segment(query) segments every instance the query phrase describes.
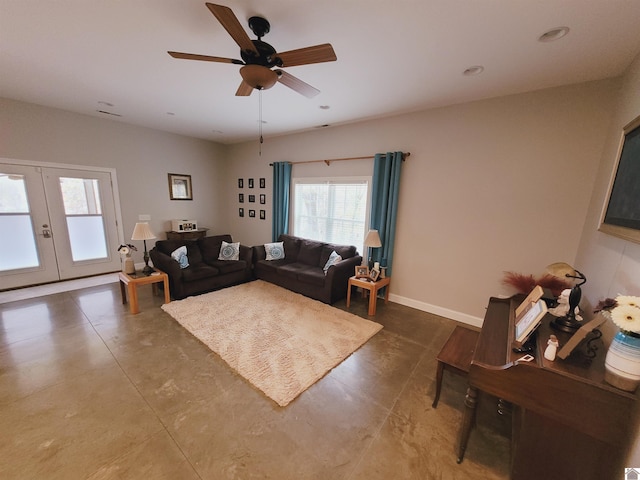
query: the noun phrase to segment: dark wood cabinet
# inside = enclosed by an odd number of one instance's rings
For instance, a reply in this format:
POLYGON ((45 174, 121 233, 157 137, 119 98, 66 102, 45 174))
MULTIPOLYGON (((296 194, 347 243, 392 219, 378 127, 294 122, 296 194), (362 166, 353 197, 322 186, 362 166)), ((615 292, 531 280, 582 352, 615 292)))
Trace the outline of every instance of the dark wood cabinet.
POLYGON ((549 322, 554 317, 547 315, 536 332, 537 339, 533 362, 519 361, 524 354, 512 352, 514 312, 522 298, 500 299, 491 297, 469 371, 469 387, 466 399, 458 453, 460 462, 463 458, 470 431, 475 421, 477 390, 482 390, 513 404, 511 463, 511 478, 515 480, 542 479, 585 479, 623 478, 625 457, 629 453, 637 421, 638 407, 637 396, 615 388, 604 381, 604 361, 607 350, 601 344, 594 359, 588 362, 584 355, 573 354, 564 360, 548 361, 542 356, 549 337, 553 332, 563 345, 572 336, 551 329, 549 322))
POLYGON ((202 238, 206 236, 208 229, 204 228, 198 228, 197 230, 185 231, 181 232, 171 231, 166 232, 167 240, 197 240, 198 238, 202 238))

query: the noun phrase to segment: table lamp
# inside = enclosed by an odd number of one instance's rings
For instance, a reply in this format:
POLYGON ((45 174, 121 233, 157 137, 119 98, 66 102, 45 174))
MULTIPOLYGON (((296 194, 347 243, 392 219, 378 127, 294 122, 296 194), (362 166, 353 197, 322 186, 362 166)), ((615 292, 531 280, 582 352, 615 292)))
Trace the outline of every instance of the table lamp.
POLYGON ((562 262, 558 262, 547 266, 547 272, 556 277, 564 279, 573 279, 574 284, 569 295, 569 309, 567 313, 564 317, 558 317, 551 322, 552 327, 564 332, 573 333, 581 327, 582 323, 576 319, 575 311, 581 299, 581 287, 586 281, 586 276, 566 263, 562 262))
POLYGON ((382 246, 381 240, 379 234, 377 230, 369 230, 364 240, 364 244, 367 248, 367 254, 368 266, 371 267, 371 248, 378 248, 382 246))
POLYGON ((151 230, 147 222, 142 222, 140 223, 136 223, 131 239, 134 240, 143 240, 144 244, 144 252, 143 259, 144 257, 145 266, 142 271, 144 275, 150 275, 154 271, 152 267, 149 266, 149 255, 147 250, 146 241, 147 239, 151 240, 157 238, 151 230))

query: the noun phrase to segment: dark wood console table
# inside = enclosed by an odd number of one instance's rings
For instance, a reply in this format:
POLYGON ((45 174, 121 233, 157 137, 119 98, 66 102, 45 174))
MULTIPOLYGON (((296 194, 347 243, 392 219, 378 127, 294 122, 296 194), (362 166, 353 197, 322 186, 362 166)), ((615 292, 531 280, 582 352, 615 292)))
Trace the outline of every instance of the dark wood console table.
POLYGON ((549 325, 550 315, 544 318, 537 332, 538 341, 534 353, 535 359, 530 362, 517 362, 525 354, 512 352, 514 311, 523 298, 516 297, 508 299, 491 298, 468 374, 469 386, 465 400, 465 410, 459 438, 458 462, 462 461, 471 429, 475 421, 475 409, 478 390, 484 391, 513 404, 511 462, 511 478, 515 480, 526 479, 588 479, 623 478, 625 458, 631 447, 632 437, 637 425, 637 396, 617 389, 604 382, 604 360, 606 352, 602 344, 591 364, 586 363, 584 357, 573 354, 565 360, 557 359, 551 362, 543 358, 543 354, 549 335, 554 333, 563 345, 571 336, 551 329, 549 325))
POLYGON ((200 228, 193 230, 180 232, 172 231, 167 231, 166 234, 168 240, 196 240, 199 238, 204 238, 208 229, 206 228, 200 228))

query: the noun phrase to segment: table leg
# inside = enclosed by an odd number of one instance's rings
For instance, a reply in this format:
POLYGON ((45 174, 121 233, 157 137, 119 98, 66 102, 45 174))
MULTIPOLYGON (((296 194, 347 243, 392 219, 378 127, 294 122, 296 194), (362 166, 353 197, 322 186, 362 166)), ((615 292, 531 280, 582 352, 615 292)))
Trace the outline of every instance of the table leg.
POLYGON ((122 301, 123 305, 127 303, 127 299, 125 283, 121 280, 120 281, 120 286, 122 301))
POLYGON ((165 304, 167 304, 171 302, 170 295, 169 286, 168 277, 165 277, 163 281, 164 289, 164 296, 165 304))
POLYGON ((384 298, 385 304, 388 304, 389 299, 389 295, 390 285, 388 285, 384 287, 385 289, 385 294, 384 298))
POLYGON ((438 361, 436 377, 436 390, 433 403, 432 404, 432 408, 436 408, 439 401, 439 397, 440 397, 444 366, 442 362, 438 361))
POLYGON ((130 310, 131 314, 136 314, 140 312, 139 308, 137 292, 137 289, 134 283, 129 283, 128 288, 129 300, 130 306, 130 310))
POLYGON ((465 399, 465 408, 463 420, 461 427, 459 441, 457 464, 461 463, 463 460, 472 426, 475 424, 475 419, 477 400, 477 389, 469 385, 465 399))
POLYGON ((350 281, 348 283, 347 299, 346 303, 346 307, 349 308, 350 304, 351 297, 352 285, 350 281))
POLYGON ((376 305, 377 297, 375 284, 369 292, 369 304, 368 315, 371 316, 375 315, 376 311, 376 305))

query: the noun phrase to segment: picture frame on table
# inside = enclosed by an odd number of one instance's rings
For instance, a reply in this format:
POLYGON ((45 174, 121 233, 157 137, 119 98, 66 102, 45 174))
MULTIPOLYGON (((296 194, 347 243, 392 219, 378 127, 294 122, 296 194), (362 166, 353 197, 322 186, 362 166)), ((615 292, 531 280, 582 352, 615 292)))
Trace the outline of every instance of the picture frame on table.
POLYGON ((355 277, 358 278, 369 278, 369 270, 368 266, 364 265, 359 265, 355 267, 355 277))
POLYGON ((192 175, 170 173, 169 172, 168 177, 170 200, 193 200, 191 176, 192 175))
POLYGON ((376 282, 378 279, 380 274, 380 270, 376 269, 377 268, 372 268, 369 273, 369 278, 374 282, 376 282))

